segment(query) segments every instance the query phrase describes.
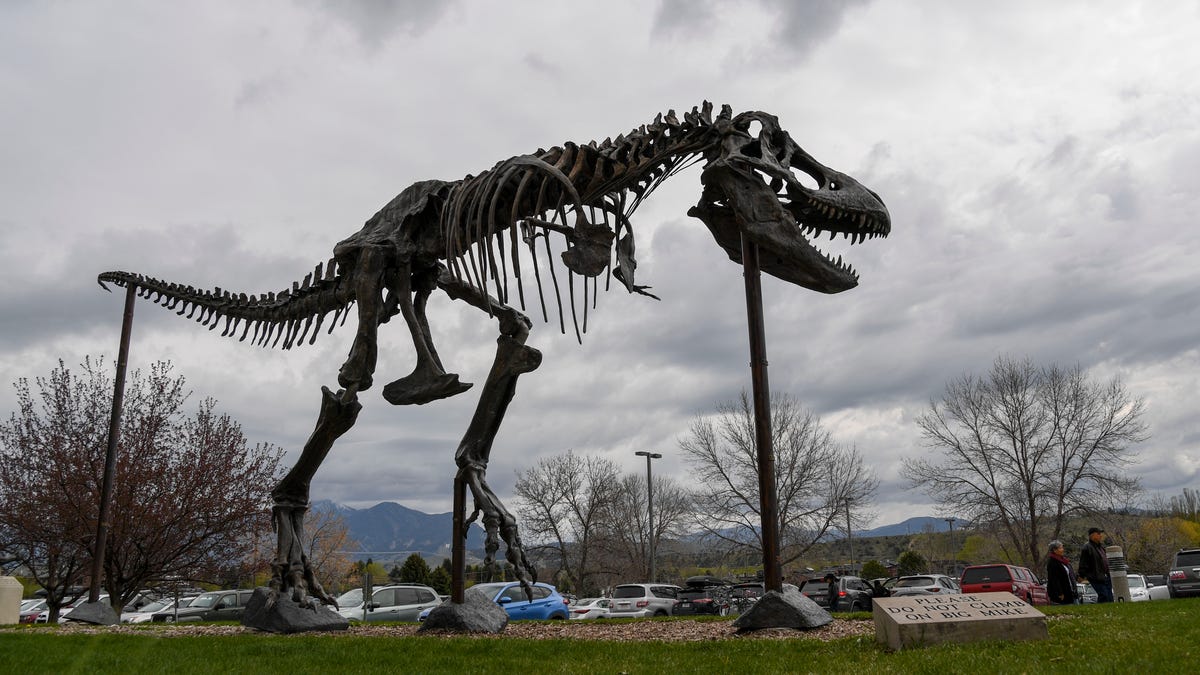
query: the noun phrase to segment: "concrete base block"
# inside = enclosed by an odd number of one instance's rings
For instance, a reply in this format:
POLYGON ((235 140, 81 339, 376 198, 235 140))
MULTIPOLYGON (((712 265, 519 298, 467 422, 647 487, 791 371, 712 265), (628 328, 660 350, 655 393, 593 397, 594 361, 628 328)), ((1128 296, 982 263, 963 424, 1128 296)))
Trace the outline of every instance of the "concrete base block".
POLYGON ((875 598, 873 612, 878 642, 896 650, 949 642, 959 643, 986 640, 1032 640, 1049 638, 1045 615, 1010 593, 979 593, 977 594, 875 598))
POLYGON ((24 588, 17 579, 7 576, 0 576, 0 625, 19 623, 21 601, 23 596, 24 588))

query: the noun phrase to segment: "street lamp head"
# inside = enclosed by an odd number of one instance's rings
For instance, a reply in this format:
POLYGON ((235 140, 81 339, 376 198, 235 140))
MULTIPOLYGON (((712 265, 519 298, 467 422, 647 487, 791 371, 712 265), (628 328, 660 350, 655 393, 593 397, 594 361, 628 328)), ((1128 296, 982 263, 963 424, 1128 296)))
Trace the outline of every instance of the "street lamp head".
POLYGON ((646 451, 636 451, 635 455, 639 456, 643 456, 647 457, 651 459, 657 459, 662 458, 662 455, 658 453, 653 453, 646 451))

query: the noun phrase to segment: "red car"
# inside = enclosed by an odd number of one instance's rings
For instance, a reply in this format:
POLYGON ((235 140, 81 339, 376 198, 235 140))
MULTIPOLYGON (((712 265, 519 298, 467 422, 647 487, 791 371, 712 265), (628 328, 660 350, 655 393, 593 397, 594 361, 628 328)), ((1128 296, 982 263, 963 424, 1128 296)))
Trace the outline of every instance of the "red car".
POLYGON ((963 572, 960 585, 962 594, 990 592, 1009 592, 1031 605, 1048 605, 1049 600, 1046 588, 1028 568, 1004 564, 993 564, 966 567, 963 572))

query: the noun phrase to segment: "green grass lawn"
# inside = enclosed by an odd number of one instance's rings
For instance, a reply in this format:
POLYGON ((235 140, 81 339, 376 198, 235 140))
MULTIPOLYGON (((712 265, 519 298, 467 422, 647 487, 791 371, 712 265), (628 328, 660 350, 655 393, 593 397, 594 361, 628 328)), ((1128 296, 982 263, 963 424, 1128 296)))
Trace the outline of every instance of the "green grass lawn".
POLYGON ((235 635, 166 637, 152 627, 134 634, 65 634, 53 629, 22 629, 0 632, 0 673, 465 673, 504 673, 527 675, 550 673, 925 673, 1179 673, 1194 672, 1200 662, 1200 599, 1048 608, 1049 640, 1025 642, 984 642, 888 652, 869 638, 846 638, 825 642, 813 640, 729 640, 673 643, 519 639, 500 636, 449 638, 356 636, 336 634, 282 636, 253 633, 235 635))

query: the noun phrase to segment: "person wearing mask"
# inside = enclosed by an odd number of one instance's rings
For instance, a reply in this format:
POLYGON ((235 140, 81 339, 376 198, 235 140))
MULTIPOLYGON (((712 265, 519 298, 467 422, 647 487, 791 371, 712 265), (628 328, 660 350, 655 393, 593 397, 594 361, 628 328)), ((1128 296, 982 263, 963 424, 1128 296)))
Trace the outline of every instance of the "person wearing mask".
POLYGON ((1076 576, 1070 561, 1065 555, 1065 549, 1063 543, 1058 540, 1054 540, 1049 543, 1049 550, 1046 564, 1047 578, 1047 589, 1050 601, 1054 604, 1062 605, 1075 604, 1077 600, 1076 583, 1076 576))
POLYGON ((1111 578, 1104 541, 1105 533, 1102 528, 1093 527, 1088 529, 1088 541, 1083 547, 1079 556, 1078 577, 1087 580, 1096 592, 1098 603, 1114 602, 1111 578))

